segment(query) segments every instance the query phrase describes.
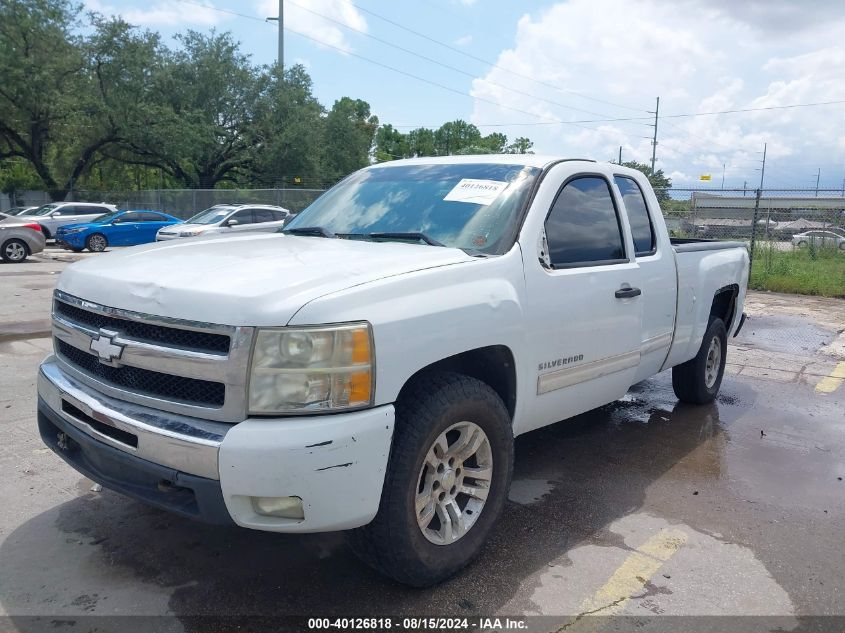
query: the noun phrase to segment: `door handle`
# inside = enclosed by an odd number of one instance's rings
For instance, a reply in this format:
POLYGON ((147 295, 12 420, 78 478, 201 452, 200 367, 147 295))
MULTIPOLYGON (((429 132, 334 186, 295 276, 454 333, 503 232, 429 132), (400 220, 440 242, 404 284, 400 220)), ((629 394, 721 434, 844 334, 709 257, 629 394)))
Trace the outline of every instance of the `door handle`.
POLYGON ((642 294, 640 288, 623 288, 615 291, 615 297, 619 299, 633 298, 642 294))

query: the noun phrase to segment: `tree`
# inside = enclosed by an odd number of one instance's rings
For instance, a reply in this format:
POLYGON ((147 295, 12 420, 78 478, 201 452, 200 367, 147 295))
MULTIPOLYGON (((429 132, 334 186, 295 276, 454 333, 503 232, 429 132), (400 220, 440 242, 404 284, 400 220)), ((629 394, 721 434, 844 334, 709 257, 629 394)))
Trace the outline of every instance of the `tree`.
POLYGON ((378 162, 388 161, 399 158, 406 158, 411 156, 408 136, 406 136, 389 124, 385 124, 380 126, 376 132, 375 141, 375 157, 378 162))
POLYGON ((517 154, 521 154, 534 153, 530 151, 533 146, 533 142, 527 138, 523 137, 518 137, 513 143, 507 146, 506 153, 517 154))
POLYGON ((656 194, 658 201, 662 203, 670 199, 669 191, 672 185, 671 180, 665 176, 663 170, 658 170, 652 175, 650 165, 633 161, 623 162, 621 166, 632 168, 640 171, 647 176, 650 183, 656 194))
POLYGON ((297 175, 310 182, 322 181, 321 168, 324 157, 323 136, 324 110, 312 93, 312 82, 304 67, 298 64, 285 69, 283 77, 279 72, 279 66, 275 65, 269 69, 269 80, 256 111, 255 156, 256 176, 263 182, 281 185, 297 175))
POLYGON ((325 120, 325 142, 326 146, 325 167, 326 176, 331 179, 337 179, 369 164, 369 157, 379 119, 371 114, 369 104, 363 100, 344 97, 334 103, 325 120))
MULTIPOLYGON (((82 169, 78 167, 71 173, 57 173, 50 161, 57 149, 54 143, 66 136, 74 136, 82 130, 80 119, 74 116, 74 106, 81 96, 80 85, 85 69, 85 60, 79 49, 80 38, 74 35, 80 8, 65 0, 8 0, 0 5, 0 130, 0 159, 22 158, 30 164, 46 189, 54 195, 62 195, 82 169)), ((91 146, 81 148, 78 153, 84 169, 85 157, 98 148, 103 141, 97 138, 91 146)))

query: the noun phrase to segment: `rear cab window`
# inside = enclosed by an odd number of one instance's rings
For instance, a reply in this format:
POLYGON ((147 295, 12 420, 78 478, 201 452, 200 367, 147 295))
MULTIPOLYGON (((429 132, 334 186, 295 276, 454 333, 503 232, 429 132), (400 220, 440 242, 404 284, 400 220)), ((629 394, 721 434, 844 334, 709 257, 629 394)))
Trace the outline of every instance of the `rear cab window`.
POLYGON ((560 190, 546 219, 545 232, 549 262, 552 268, 567 268, 616 264, 627 262, 621 224, 609 183, 604 177, 595 175, 582 175, 569 180, 560 190))
POLYGON ((640 257, 651 255, 656 252, 656 235, 644 194, 638 183, 632 177, 616 175, 614 180, 622 196, 622 200, 627 213, 635 249, 635 256, 640 257))

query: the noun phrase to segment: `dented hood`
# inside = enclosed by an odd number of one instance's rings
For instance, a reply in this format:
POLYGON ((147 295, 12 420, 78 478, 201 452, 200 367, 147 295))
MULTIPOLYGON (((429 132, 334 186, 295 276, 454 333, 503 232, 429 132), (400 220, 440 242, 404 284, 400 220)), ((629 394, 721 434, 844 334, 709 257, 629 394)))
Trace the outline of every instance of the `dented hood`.
POLYGON ((72 295, 107 306, 167 317, 231 325, 285 325, 300 308, 313 299, 357 285, 400 274, 474 260, 460 249, 387 242, 381 243, 274 234, 253 234, 235 237, 199 238, 152 244, 103 254, 72 264, 60 277, 56 288, 72 295))

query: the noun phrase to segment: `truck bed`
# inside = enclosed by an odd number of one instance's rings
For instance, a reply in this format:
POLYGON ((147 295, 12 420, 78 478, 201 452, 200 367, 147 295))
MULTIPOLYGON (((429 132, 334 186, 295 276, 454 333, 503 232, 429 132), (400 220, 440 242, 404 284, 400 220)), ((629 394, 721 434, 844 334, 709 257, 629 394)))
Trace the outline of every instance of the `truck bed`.
POLYGON ((676 253, 727 249, 734 248, 747 248, 747 243, 738 241, 727 241, 706 239, 690 238, 670 238, 670 241, 676 253))

